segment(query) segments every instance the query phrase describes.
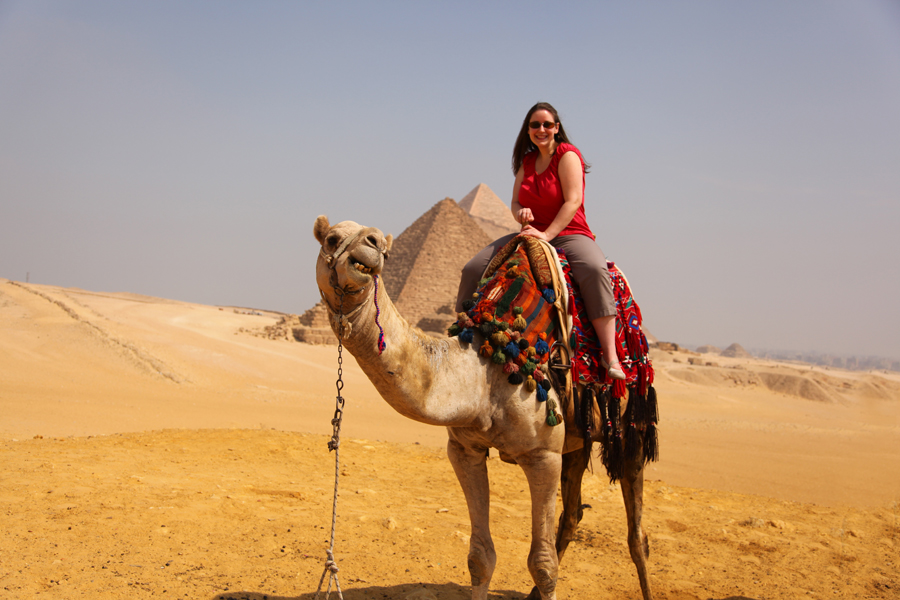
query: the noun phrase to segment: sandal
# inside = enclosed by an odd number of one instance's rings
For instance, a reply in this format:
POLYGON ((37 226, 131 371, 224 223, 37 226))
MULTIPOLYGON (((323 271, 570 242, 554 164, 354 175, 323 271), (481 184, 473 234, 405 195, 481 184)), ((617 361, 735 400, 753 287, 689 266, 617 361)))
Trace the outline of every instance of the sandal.
POLYGON ((601 356, 601 364, 606 370, 608 374, 612 379, 625 380, 626 376, 621 367, 621 363, 617 360, 614 364, 610 365, 605 358, 601 356))

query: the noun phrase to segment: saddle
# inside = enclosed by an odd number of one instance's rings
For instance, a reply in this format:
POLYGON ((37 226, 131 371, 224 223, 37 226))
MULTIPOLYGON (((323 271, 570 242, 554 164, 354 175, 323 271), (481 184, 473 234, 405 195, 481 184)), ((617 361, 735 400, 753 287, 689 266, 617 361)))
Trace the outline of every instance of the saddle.
POLYGON ((601 459, 613 481, 622 478, 625 459, 647 461, 658 459, 656 394, 652 386, 654 374, 645 336, 641 329, 641 314, 624 274, 610 261, 608 266, 617 308, 615 349, 627 378, 623 381, 610 378, 600 360, 600 346, 563 251, 530 236, 517 236, 502 248, 489 263, 472 298, 464 301, 456 322, 448 329, 448 334, 474 346, 507 374, 510 385, 523 385, 546 405, 548 426, 565 425, 567 445, 580 445, 589 457, 594 440, 601 444, 601 459), (559 407, 547 393, 552 386, 563 405, 559 407))

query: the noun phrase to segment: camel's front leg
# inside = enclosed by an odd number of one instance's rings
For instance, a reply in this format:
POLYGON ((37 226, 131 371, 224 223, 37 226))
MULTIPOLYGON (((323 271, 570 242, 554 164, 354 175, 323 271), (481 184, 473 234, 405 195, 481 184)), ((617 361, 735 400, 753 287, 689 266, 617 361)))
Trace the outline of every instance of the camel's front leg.
POLYGON ((555 543, 554 524, 556 497, 562 464, 560 453, 544 450, 522 457, 516 457, 518 464, 522 467, 529 482, 532 504, 532 541, 528 561, 528 567, 540 596, 544 600, 555 600, 558 571, 558 559, 555 543))
POLYGON ((651 600, 652 596, 650 588, 647 561, 649 554, 649 541, 642 527, 643 483, 643 464, 642 457, 638 456, 636 460, 629 460, 625 462, 624 476, 621 481, 621 487, 626 511, 628 530, 628 544, 631 556, 636 568, 644 600, 651 600))
POLYGON ((468 560, 468 564, 472 585, 472 600, 486 600, 489 585, 496 563, 496 554, 489 530, 489 484, 486 463, 487 451, 468 449, 451 438, 448 442, 448 455, 466 498, 471 526, 471 533, 468 560))

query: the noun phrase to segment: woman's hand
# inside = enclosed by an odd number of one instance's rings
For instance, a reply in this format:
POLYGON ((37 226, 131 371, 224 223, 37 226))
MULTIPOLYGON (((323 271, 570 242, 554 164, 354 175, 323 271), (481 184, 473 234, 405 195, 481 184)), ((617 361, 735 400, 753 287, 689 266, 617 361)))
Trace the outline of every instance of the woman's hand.
POLYGON ((516 216, 517 222, 524 226, 533 221, 534 221, 533 213, 530 208, 521 208, 518 212, 516 216))
POLYGON ((539 230, 530 225, 524 225, 520 233, 522 234, 542 240, 546 242, 550 242, 551 238, 548 237, 545 232, 539 230))

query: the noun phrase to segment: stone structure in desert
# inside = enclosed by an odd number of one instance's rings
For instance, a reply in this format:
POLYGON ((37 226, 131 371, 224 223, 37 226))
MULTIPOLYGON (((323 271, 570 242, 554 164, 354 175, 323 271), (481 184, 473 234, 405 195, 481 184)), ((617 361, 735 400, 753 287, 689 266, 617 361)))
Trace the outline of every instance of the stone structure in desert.
MULTIPOLYGON (((484 184, 478 184, 459 204, 449 197, 442 200, 421 216, 395 239, 382 276, 385 287, 395 306, 408 322, 430 334, 441 337, 446 335, 446 329, 455 319, 454 309, 461 270, 467 261, 494 239, 519 230, 507 206, 484 184)), ((310 343, 338 343, 328 324, 328 314, 321 302, 299 317, 299 324, 293 331, 295 340, 310 343)))
POLYGON ((721 352, 721 356, 727 357, 740 358, 750 358, 752 355, 743 348, 740 344, 734 343, 727 348, 721 352))
POLYGON ((519 225, 514 219, 509 208, 486 184, 480 183, 459 202, 459 206, 474 219, 491 240, 499 238, 510 233, 515 233, 520 229, 519 225))

